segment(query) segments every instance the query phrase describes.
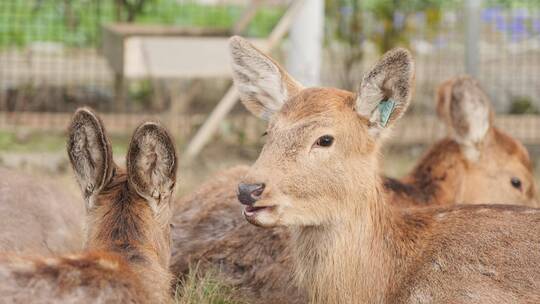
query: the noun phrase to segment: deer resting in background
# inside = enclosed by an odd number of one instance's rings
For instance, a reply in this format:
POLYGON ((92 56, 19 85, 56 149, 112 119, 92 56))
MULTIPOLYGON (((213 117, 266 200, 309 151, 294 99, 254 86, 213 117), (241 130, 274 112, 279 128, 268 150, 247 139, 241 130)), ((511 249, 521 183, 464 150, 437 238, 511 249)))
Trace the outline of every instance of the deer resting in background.
POLYGON ((439 88, 437 94, 437 111, 440 118, 445 122, 449 135, 432 146, 428 152, 423 156, 410 174, 400 180, 385 177, 383 180, 389 202, 400 205, 420 206, 433 205, 450 205, 458 203, 473 204, 511 204, 538 207, 535 181, 530 158, 526 149, 521 143, 493 125, 494 115, 489 98, 475 79, 468 76, 461 76, 444 82, 439 88))
POLYGON ((408 51, 399 48, 389 52, 365 75, 357 93, 325 88, 302 88, 273 61, 242 39, 234 36, 231 41, 234 79, 243 101, 254 114, 268 120, 268 138, 258 158, 238 186, 238 199, 244 206, 244 217, 252 224, 263 227, 286 226, 291 232, 290 244, 296 282, 306 290, 311 303, 536 303, 540 301, 540 210, 520 206, 498 205, 471 205, 417 208, 397 208, 387 201, 379 171, 379 152, 383 139, 409 105, 414 78, 414 63, 408 51))
POLYGON ((25 257, 17 255, 4 255, 0 257, 0 303, 172 303, 171 281, 173 276, 169 273, 170 252, 170 235, 171 199, 176 179, 177 161, 173 142, 165 129, 155 123, 148 122, 141 125, 134 132, 127 155, 127 170, 120 169, 113 161, 111 146, 101 120, 89 109, 78 109, 74 115, 69 130, 68 153, 85 201, 86 213, 85 250, 77 254, 45 257, 25 257))
POLYGON ((44 254, 73 252, 82 249, 84 209, 81 199, 72 195, 65 190, 61 188, 59 184, 12 170, 0 168, 0 252, 6 252, 34 254, 44 254))

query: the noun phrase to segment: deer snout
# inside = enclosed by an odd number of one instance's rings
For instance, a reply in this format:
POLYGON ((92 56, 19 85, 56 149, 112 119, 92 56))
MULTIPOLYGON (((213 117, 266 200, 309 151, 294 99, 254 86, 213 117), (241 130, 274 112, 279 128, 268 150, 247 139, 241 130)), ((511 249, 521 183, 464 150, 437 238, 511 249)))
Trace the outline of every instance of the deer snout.
POLYGON ((259 200, 265 188, 265 184, 263 183, 250 184, 244 183, 240 183, 238 186, 237 197, 241 204, 250 206, 254 204, 258 200, 259 200))

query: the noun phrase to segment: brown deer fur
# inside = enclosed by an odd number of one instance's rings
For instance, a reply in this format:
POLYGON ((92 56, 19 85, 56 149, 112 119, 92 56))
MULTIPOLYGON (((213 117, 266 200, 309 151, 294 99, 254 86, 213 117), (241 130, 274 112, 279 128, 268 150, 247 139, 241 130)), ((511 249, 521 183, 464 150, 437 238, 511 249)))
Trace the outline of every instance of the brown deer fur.
MULTIPOLYGON (((248 167, 240 166, 220 173, 200 187, 197 191, 181 200, 173 218, 173 273, 180 274, 188 272, 190 264, 200 263, 199 269, 218 268, 224 280, 238 287, 243 297, 249 299, 249 303, 306 303, 305 295, 293 282, 291 249, 288 245, 290 234, 287 228, 277 227, 265 230, 249 224, 239 216, 242 209, 236 198, 237 184, 248 171, 248 167)), ((383 191, 388 202, 400 206, 415 206, 448 205, 459 203, 477 204, 493 202, 535 205, 536 193, 531 164, 526 150, 521 143, 492 126, 490 121, 490 127, 479 150, 480 157, 476 160, 470 160, 464 154, 457 135, 451 134, 431 147, 410 174, 400 180, 382 177, 383 191), (523 184, 520 190, 513 187, 510 181, 513 176, 519 178, 523 184)), ((460 90, 467 86, 476 94, 481 93, 478 84, 469 77, 459 77, 443 84, 439 90, 438 105, 452 101, 451 90, 460 90)), ((444 118, 450 130, 453 121, 444 118)), ((444 117, 445 113, 441 110, 440 115, 444 117)))
POLYGON ((12 252, 34 254, 46 254, 66 252, 71 252, 82 249, 84 208, 80 199, 69 194, 57 184, 44 179, 0 167, 0 252, 12 252))
MULTIPOLYGON (((403 114, 410 100, 414 71, 412 59, 407 51, 399 49, 387 53, 364 78, 357 95, 326 88, 301 89, 293 95, 269 95, 285 98, 273 101, 283 105, 269 114, 268 139, 258 159, 243 179, 243 183, 264 183, 266 187, 250 208, 244 210, 245 217, 252 224, 264 227, 287 226, 291 231, 291 245, 297 282, 306 289, 311 303, 537 303, 540 299, 540 210, 523 207, 502 205, 486 205, 415 208, 396 208, 387 202, 378 170, 378 156, 382 139, 396 120, 403 114), (397 104, 386 126, 380 122, 377 101, 393 99, 397 104), (330 134, 334 139, 331 145, 320 145, 319 138, 330 134)), ((254 48, 241 38, 232 38, 231 43, 235 83, 241 96, 256 94, 250 87, 264 87, 266 92, 274 93, 283 87, 280 74, 270 79, 264 66, 256 73, 249 73, 256 65, 243 69, 244 56, 255 56, 254 61, 269 64, 263 55, 253 55, 254 48)), ((467 144, 478 145, 477 136, 472 136, 467 144)), ((261 97, 260 106, 271 110, 261 97)), ((476 158, 475 152, 466 157, 476 158)))
POLYGON ((26 257, 14 255, 3 255, 0 259, 0 303, 172 303, 170 286, 172 277, 168 269, 170 258, 170 201, 176 177, 176 157, 172 141, 166 131, 156 123, 144 123, 135 130, 128 152, 127 171, 122 170, 113 163, 111 147, 101 121, 89 109, 79 109, 74 115, 69 131, 68 152, 86 203, 86 233, 85 250, 77 254, 47 257, 26 257))

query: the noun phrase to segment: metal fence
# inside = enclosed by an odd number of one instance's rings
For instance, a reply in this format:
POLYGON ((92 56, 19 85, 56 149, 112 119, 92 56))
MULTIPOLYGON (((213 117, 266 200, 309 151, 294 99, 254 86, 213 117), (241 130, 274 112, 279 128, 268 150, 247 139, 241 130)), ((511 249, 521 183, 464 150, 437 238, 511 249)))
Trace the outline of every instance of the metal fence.
MULTIPOLYGON (((102 112, 115 113, 114 76, 101 51, 102 25, 117 21, 180 26, 230 29, 249 1, 171 0, 124 1, 110 0, 0 0, 0 127, 21 126, 55 127, 62 125, 65 114, 82 105, 89 105, 102 112)), ((414 52, 417 63, 417 81, 416 96, 411 113, 433 114, 435 90, 438 84, 448 78, 465 72, 466 34, 468 30, 465 11, 465 0, 441 1, 442 5, 434 6, 435 0, 426 0, 423 6, 408 6, 406 1, 389 11, 375 5, 392 1, 327 0, 327 14, 323 84, 351 88, 356 85, 366 67, 376 59, 384 49, 396 45, 405 45, 414 52)), ((540 2, 536 0, 484 0, 478 16, 479 38, 476 44, 478 77, 493 100, 499 113, 522 113, 537 114, 540 106, 540 2)), ((167 110, 169 94, 160 90, 160 80, 129 81, 126 86, 127 108, 115 120, 118 125, 130 126, 133 118, 125 113, 158 114, 167 110), (165 101, 157 105, 152 102, 157 96, 165 101)), ((249 36, 265 37, 285 11, 286 1, 267 1, 245 33, 249 36)), ((226 86, 227 81, 213 80, 187 111, 195 126, 215 103, 226 86)))

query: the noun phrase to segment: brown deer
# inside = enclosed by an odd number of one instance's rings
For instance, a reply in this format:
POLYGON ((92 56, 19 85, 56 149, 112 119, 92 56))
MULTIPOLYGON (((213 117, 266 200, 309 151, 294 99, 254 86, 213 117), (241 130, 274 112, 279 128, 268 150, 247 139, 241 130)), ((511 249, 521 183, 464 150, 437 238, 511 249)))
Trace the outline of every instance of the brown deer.
MULTIPOLYGON (((476 102, 484 114, 468 123, 475 124, 461 133, 453 131, 450 136, 436 143, 418 163, 414 170, 407 176, 400 180, 384 177, 384 184, 389 201, 403 205, 421 205, 465 203, 504 202, 535 206, 535 188, 530 161, 526 150, 519 142, 492 126, 493 116, 489 100, 476 81, 469 77, 458 77, 444 83, 439 89, 438 100, 439 113, 451 130, 462 121, 473 118, 460 108, 476 102), (467 145, 468 133, 481 129, 479 145, 467 145), (447 109, 450 104, 454 105, 454 115, 450 117, 447 109), (468 151, 477 157, 469 159, 463 151, 468 151)), ((82 242, 82 227, 84 210, 81 204, 69 203, 77 200, 56 184, 11 170, 0 168, 0 176, 7 177, 0 180, 0 251, 25 252, 35 254, 70 252, 80 249, 82 242)), ((225 184, 219 185, 212 181, 214 196, 220 204, 225 196, 231 207, 230 215, 214 217, 209 213, 206 220, 210 226, 228 219, 235 220, 239 212, 234 193, 235 185, 247 171, 247 166, 223 174, 227 179, 217 178, 225 184)), ((214 206, 212 202, 202 194, 198 194, 195 206, 214 206)), ((197 208, 193 206, 194 201, 188 197, 183 205, 186 209, 197 208)), ((190 247, 191 242, 201 242, 197 237, 178 245, 190 247)), ((235 221, 238 226, 246 225, 245 221, 235 221)), ((179 224, 182 229, 191 229, 186 222, 186 228, 179 224)))
MULTIPOLYGON (((493 126, 493 114, 489 101, 475 80, 468 77, 459 77, 444 83, 439 89, 438 100, 439 113, 447 123, 449 129, 463 121, 469 120, 472 125, 467 132, 452 133, 431 147, 411 173, 401 180, 382 178, 384 185, 383 192, 388 203, 398 206, 452 205, 459 203, 475 204, 489 201, 534 206, 536 193, 532 168, 527 151, 521 143, 493 126), (477 157, 468 158, 465 152, 469 132, 475 132, 479 122, 489 127, 481 133, 480 140, 471 149, 476 149, 477 157), (479 117, 469 116, 464 107, 468 103, 473 103, 485 113, 479 117), (450 120, 446 107, 451 103, 455 113, 450 120)), ((243 208, 237 203, 236 192, 237 184, 248 171, 248 166, 239 166, 218 174, 192 194, 181 199, 180 208, 173 215, 173 259, 172 270, 176 275, 188 272, 190 264, 200 263, 199 269, 219 268, 224 280, 239 288, 243 297, 249 299, 249 303, 306 303, 304 292, 293 284, 291 249, 288 245, 290 238, 288 230, 282 226, 264 230, 249 224, 238 216, 243 208)), ((243 43, 253 60, 246 56, 244 61, 283 71, 275 62, 243 43)), ((282 74, 287 82, 294 83, 287 74, 282 74)), ((236 47, 242 42, 235 39, 236 47)))
POLYGON ((170 286, 172 277, 169 271, 171 198, 176 179, 177 160, 173 143, 169 135, 160 125, 150 122, 144 123, 135 130, 127 154, 127 170, 122 170, 113 162, 111 146, 102 123, 94 113, 87 109, 78 109, 74 115, 69 130, 68 153, 85 201, 86 215, 86 228, 85 251, 72 255, 32 258, 6 254, 0 258, 0 303, 172 303, 170 286))
POLYGON ((59 184, 12 170, 0 168, 0 252, 10 251, 15 253, 46 254, 76 251, 82 249, 84 209, 81 200, 67 193, 59 184), (76 204, 79 200, 81 204, 76 204))
POLYGON ((243 101, 252 112, 269 121, 267 141, 259 157, 238 186, 238 199, 245 206, 244 217, 252 224, 263 227, 285 226, 291 230, 291 247, 296 281, 306 290, 311 303, 536 303, 540 301, 540 210, 525 207, 504 205, 472 205, 418 208, 397 208, 387 201, 379 171, 379 151, 383 138, 408 107, 414 80, 414 63, 408 51, 399 49, 388 52, 365 76, 357 93, 325 88, 302 88, 273 61, 242 39, 235 36, 231 41, 234 81, 243 101))
POLYGON ((494 203, 513 204, 537 207, 535 182, 530 159, 527 150, 522 144, 493 125, 494 115, 489 98, 475 79, 467 76, 462 76, 447 81, 439 87, 437 108, 439 116, 445 123, 450 135, 436 143, 419 161, 413 172, 400 180, 388 178, 383 179, 388 201, 395 204, 413 206, 438 205, 448 205, 458 203, 475 204, 494 203))

